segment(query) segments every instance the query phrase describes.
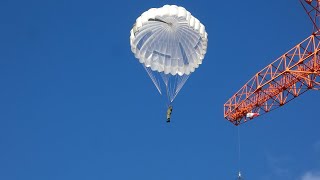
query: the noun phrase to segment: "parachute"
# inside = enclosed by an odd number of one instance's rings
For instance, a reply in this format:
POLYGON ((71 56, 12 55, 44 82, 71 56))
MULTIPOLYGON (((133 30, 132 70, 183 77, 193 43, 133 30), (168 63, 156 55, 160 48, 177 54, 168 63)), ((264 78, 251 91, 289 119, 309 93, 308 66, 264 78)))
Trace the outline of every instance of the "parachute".
POLYGON ((145 12, 139 17, 137 19, 130 32, 130 43, 132 52, 142 65, 148 74, 160 94, 166 96, 168 104, 171 104, 189 77, 202 62, 204 58, 207 48, 208 36, 205 30, 205 26, 196 18, 191 15, 185 8, 174 5, 165 5, 160 8, 152 8, 145 12))

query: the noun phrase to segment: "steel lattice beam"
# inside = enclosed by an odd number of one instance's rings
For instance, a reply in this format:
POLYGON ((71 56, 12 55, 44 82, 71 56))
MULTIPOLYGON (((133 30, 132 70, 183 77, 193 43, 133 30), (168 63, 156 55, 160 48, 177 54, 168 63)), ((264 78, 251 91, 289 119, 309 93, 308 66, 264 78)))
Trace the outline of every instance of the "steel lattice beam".
POLYGON ((300 1, 313 23, 315 32, 313 34, 284 54, 272 63, 264 68, 253 77, 234 95, 224 104, 224 117, 231 122, 236 125, 240 124, 247 121, 246 114, 251 112, 255 113, 264 114, 284 105, 310 89, 320 89, 320 34, 318 30, 318 20, 320 14, 319 9, 319 1, 309 0, 311 1, 300 1), (308 4, 309 10, 304 3, 308 4))

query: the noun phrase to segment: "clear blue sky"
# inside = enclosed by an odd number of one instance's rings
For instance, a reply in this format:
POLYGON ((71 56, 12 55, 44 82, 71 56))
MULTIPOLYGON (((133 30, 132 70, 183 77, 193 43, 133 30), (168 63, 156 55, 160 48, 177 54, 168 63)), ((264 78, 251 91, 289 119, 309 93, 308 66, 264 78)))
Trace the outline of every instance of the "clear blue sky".
MULTIPOLYGON (((81 0, 54 1, 42 0, 0 0, 0 179, 9 180, 234 180, 238 169, 237 152, 237 128, 223 118, 223 105, 251 76, 308 36, 312 30, 312 25, 298 0, 240 1, 179 1, 137 0, 133 1, 81 0), (129 43, 129 32, 136 18, 143 12, 152 7, 159 7, 165 4, 176 4, 184 7, 204 24, 209 35, 208 51, 202 65, 193 73, 175 101, 172 122, 169 126, 165 122, 165 105, 147 74, 132 54, 129 43)), ((240 127, 241 135, 241 168, 247 180, 319 180, 320 166, 319 106, 320 92, 310 91, 285 106, 240 127)))

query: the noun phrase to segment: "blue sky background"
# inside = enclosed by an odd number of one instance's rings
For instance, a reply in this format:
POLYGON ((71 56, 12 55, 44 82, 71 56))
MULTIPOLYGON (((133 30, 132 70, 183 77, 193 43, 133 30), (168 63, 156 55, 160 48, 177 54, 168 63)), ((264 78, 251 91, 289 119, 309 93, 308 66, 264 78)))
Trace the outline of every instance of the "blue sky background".
MULTIPOLYGON (((29 1, 15 0, 0 0, 0 179, 7 180, 206 180, 228 180, 235 179, 238 169, 237 146, 237 128, 223 118, 223 104, 254 74, 311 34, 312 25, 298 0, 240 1, 177 1, 139 0, 131 1, 81 0, 55 1, 33 0, 29 1), (204 24, 209 35, 208 51, 203 63, 189 79, 175 101, 171 125, 165 123, 165 105, 153 84, 130 50, 129 33, 136 18, 142 13, 152 7, 159 7, 165 4, 176 4, 184 7, 204 24)), ((319 108, 320 92, 310 91, 285 106, 240 127, 241 139, 241 169, 245 178, 251 180, 320 180, 320 142, 319 129, 320 125, 319 108)))

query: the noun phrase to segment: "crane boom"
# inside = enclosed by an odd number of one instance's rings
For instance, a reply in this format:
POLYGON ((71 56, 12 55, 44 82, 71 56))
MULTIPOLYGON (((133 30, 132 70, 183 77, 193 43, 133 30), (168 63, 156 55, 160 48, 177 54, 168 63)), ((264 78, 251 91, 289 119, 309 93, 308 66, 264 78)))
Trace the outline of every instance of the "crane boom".
POLYGON ((311 35, 257 73, 235 94, 224 104, 224 117, 236 126, 253 118, 248 118, 246 115, 250 113, 264 114, 284 105, 310 89, 320 90, 320 36, 318 23, 319 24, 318 20, 320 13, 319 9, 320 1, 318 0, 300 0, 303 6, 313 23, 314 27, 314 31, 311 35))

